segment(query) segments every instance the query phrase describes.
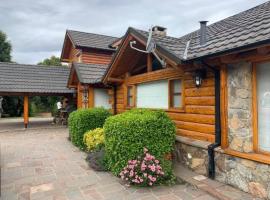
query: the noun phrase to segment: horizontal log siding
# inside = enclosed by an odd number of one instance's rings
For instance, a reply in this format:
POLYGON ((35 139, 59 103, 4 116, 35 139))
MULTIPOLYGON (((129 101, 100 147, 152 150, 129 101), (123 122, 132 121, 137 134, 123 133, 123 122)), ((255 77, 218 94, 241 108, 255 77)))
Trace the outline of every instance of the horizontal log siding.
POLYGON ((82 54, 82 61, 83 63, 94 64, 92 63, 97 64, 109 64, 111 60, 112 56, 112 52, 104 52, 92 50, 90 52, 90 50, 88 51, 83 51, 82 54))
MULTIPOLYGON (((117 113, 120 113, 127 109, 125 103, 125 89, 126 85, 131 85, 140 83, 165 79, 179 78, 183 77, 185 88, 184 92, 185 96, 184 100, 185 108, 183 112, 179 111, 171 110, 165 110, 171 119, 175 122, 177 130, 177 134, 183 136, 195 139, 206 141, 214 142, 215 138, 215 113, 214 78, 212 73, 208 72, 207 77, 203 82, 201 88, 196 88, 193 79, 192 71, 193 70, 189 69, 183 72, 171 68, 168 69, 152 72, 145 74, 129 77, 126 79, 122 85, 118 86, 117 93, 117 113)), ((111 98, 112 103, 113 94, 110 90, 111 98)))

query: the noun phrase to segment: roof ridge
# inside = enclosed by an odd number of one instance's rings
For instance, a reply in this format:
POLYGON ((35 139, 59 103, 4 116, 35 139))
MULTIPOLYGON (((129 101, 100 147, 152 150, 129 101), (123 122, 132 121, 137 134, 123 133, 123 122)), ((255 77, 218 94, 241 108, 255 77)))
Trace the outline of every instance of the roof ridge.
POLYGON ((119 37, 113 36, 102 34, 88 32, 82 31, 80 31, 68 29, 65 31, 69 32, 70 31, 75 32, 88 34, 102 36, 109 37, 117 39, 119 39, 119 37))
POLYGON ((59 66, 55 65, 46 65, 32 64, 24 64, 9 62, 1 62, 0 60, 0 64, 14 65, 23 66, 34 66, 38 67, 36 66, 41 67, 53 67, 64 68, 69 69, 69 67, 64 65, 59 66))

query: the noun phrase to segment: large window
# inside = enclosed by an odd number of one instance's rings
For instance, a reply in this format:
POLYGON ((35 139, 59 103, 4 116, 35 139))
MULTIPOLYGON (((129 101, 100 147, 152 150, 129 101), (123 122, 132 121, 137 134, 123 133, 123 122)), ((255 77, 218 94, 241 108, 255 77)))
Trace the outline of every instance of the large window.
POLYGON ((137 87, 137 107, 142 108, 153 108, 168 109, 168 80, 164 80, 160 81, 156 81, 147 83, 138 84, 137 87))
POLYGON ((257 113, 257 121, 258 119, 257 126, 257 134, 258 142, 257 146, 259 151, 265 151, 270 152, 270 62, 266 62, 264 63, 260 63, 256 65, 256 81, 257 113))

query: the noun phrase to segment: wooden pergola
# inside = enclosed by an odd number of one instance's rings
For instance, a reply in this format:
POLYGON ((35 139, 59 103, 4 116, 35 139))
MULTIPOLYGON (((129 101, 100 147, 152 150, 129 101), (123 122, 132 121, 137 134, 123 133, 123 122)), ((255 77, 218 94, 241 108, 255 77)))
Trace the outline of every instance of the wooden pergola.
POLYGON ((24 111, 23 115, 24 119, 24 125, 26 129, 29 123, 29 96, 57 96, 72 97, 75 93, 75 91, 67 88, 68 77, 70 72, 69 68, 65 66, 53 66, 31 65, 25 65, 10 63, 0 63, 0 96, 23 96, 23 101, 24 111))

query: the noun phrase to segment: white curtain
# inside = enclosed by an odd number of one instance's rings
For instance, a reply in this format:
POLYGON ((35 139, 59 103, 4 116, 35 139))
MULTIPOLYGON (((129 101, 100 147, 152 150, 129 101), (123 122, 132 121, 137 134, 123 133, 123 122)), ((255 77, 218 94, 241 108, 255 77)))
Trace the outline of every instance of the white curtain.
POLYGON ((106 89, 102 89, 96 88, 94 90, 94 106, 97 107, 103 107, 108 109, 112 107, 111 106, 109 103, 109 97, 108 93, 106 89))
POLYGON ((262 150, 269 151, 270 153, 270 62, 266 62, 268 63, 264 63, 257 65, 257 92, 258 112, 258 124, 259 144, 259 148, 262 150))
POLYGON ((137 85, 137 107, 140 108, 153 108, 168 109, 168 82, 167 80, 163 80, 161 81, 156 81, 148 83, 145 83, 137 85))

